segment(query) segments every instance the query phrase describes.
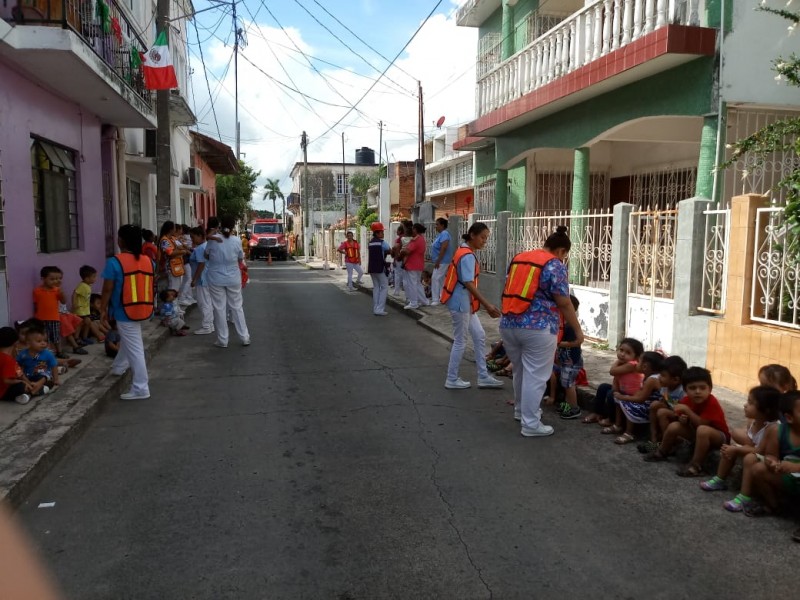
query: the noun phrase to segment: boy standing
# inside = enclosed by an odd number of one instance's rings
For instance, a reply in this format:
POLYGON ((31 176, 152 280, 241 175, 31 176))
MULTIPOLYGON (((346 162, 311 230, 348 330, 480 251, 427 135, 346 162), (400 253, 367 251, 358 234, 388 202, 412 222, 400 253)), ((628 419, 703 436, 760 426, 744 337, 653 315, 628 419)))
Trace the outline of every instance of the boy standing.
MULTIPOLYGON (((581 343, 576 341, 577 337, 574 330, 569 324, 565 322, 563 337, 557 348, 557 359, 559 366, 560 382, 565 391, 565 402, 561 405, 560 418, 565 419, 574 419, 580 417, 581 411, 577 399, 577 379, 584 365, 582 356, 581 343)), ((570 299, 575 310, 577 312, 580 303, 574 295, 570 295, 570 299)))
POLYGON ((60 328, 59 303, 66 304, 66 300, 60 287, 63 276, 63 272, 57 266, 44 266, 40 271, 41 285, 34 289, 33 293, 34 311, 34 317, 44 322, 46 335, 58 358, 68 358, 61 352, 60 337, 61 339, 60 328))
POLYGON ((345 264, 347 272, 347 289, 354 292, 353 281, 353 270, 359 275, 355 283, 360 286, 363 275, 363 270, 361 266, 360 245, 354 238, 353 232, 347 231, 346 236, 346 240, 338 247, 337 252, 345 256, 345 264))
POLYGON ((657 412, 658 430, 664 433, 659 448, 643 459, 648 462, 657 462, 665 460, 671 455, 679 439, 682 438, 694 443, 694 453, 689 463, 676 473, 683 477, 696 477, 704 474, 703 464, 710 450, 717 449, 730 442, 730 434, 723 410, 717 399, 712 394, 713 385, 710 371, 700 367, 691 367, 686 370, 682 379, 683 386, 687 395, 676 404, 674 408, 662 408, 657 412))
POLYGON ((14 401, 19 404, 27 404, 30 400, 31 384, 25 381, 22 371, 13 356, 16 344, 19 338, 17 333, 12 327, 2 327, 0 331, 0 401, 14 401))
POLYGON ((77 333, 78 340, 85 340, 93 336, 99 340, 103 337, 99 329, 93 322, 91 318, 91 305, 92 287, 97 279, 97 273, 96 269, 88 265, 84 265, 78 270, 82 281, 76 287, 73 293, 72 300, 73 313, 82 319, 82 324, 77 333))

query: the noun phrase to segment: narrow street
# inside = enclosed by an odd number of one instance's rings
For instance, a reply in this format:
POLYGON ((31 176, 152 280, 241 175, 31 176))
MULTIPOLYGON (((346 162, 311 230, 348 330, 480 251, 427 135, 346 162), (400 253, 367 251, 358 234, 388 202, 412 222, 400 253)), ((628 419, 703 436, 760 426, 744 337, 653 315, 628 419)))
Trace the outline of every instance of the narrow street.
MULTIPOLYGON (((673 464, 645 465, 633 447, 617 447, 595 428, 546 416, 557 432, 548 439, 522 439, 510 407, 511 381, 504 390, 447 391, 443 387, 449 344, 394 309, 387 318, 372 317, 370 297, 360 293, 347 294, 329 275, 292 263, 254 264, 244 301, 253 344, 242 348, 233 333, 228 350, 212 347, 213 335, 171 339, 150 364, 152 399, 140 402, 114 402, 28 499, 20 512, 25 525, 69 599, 175 599, 576 598, 789 598, 794 594, 797 548, 789 539, 794 521, 726 514, 720 506, 731 495, 700 492, 697 480, 676 478, 673 464), (55 502, 53 509, 38 508, 39 502, 55 502)), ((472 364, 461 371, 474 381, 472 364)))

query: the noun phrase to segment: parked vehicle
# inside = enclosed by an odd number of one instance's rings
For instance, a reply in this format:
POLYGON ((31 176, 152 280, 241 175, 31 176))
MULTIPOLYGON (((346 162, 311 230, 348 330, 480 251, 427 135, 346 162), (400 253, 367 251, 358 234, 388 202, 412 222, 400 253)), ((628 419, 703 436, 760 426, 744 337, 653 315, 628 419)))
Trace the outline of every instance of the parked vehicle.
POLYGON ((251 260, 256 260, 259 258, 267 259, 270 254, 273 258, 284 261, 288 259, 288 243, 284 229, 284 225, 279 219, 257 219, 252 222, 248 228, 250 231, 249 243, 251 260))

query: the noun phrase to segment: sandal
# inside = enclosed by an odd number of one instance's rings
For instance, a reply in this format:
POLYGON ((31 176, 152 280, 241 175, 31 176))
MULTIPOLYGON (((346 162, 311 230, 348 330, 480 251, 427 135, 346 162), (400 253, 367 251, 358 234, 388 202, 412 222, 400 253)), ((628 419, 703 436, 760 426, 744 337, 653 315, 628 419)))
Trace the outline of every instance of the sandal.
POLYGON ((607 418, 603 418, 603 419, 598 421, 597 423, 602 427, 609 427, 615 424, 614 423, 614 422, 607 418))
POLYGON ((586 417, 580 421, 584 424, 594 424, 598 423, 600 419, 598 415, 593 414, 586 417))
POLYGON ((88 351, 85 349, 81 347, 77 347, 73 348, 73 354, 82 355, 88 355, 88 351))
POLYGON ((613 434, 614 435, 618 435, 623 432, 622 428, 616 425, 614 425, 605 427, 601 430, 601 434, 609 435, 613 434))
POLYGON ((689 463, 689 464, 682 468, 677 471, 676 474, 681 477, 697 477, 702 475, 706 475, 701 466, 697 465, 693 463, 689 463))
POLYGON ((660 449, 658 449, 644 457, 644 462, 660 462, 668 460, 668 457, 662 453, 660 449))
POLYGON ((512 372, 508 367, 504 367, 497 371, 496 371, 495 375, 499 376, 508 377, 512 377, 512 372))
POLYGON ((773 511, 767 506, 758 502, 754 501, 743 503, 743 511, 746 516, 751 517, 756 517, 769 516, 773 514, 773 511))
POLYGON ((618 445, 624 445, 635 441, 635 437, 628 433, 624 433, 616 438, 615 437, 614 443, 618 445))
POLYGON ((486 361, 487 367, 487 369, 491 372, 496 372, 500 370, 502 368, 497 365, 496 361, 490 359, 486 361))

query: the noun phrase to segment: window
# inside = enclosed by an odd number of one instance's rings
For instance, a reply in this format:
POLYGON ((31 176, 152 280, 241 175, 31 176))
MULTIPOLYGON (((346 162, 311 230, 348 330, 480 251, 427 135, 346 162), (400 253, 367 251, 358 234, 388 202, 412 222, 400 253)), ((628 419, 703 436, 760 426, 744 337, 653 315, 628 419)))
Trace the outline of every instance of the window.
POLYGON ((76 184, 76 170, 73 152, 37 138, 32 138, 31 153, 35 223, 37 252, 46 253, 67 251, 79 248, 78 208, 76 184))
POLYGON ((336 181, 336 191, 337 195, 344 195, 348 193, 349 189, 348 190, 349 175, 345 174, 337 174, 336 181))
POLYGON ((128 223, 141 226, 141 186, 140 182, 127 178, 128 187, 128 223))

